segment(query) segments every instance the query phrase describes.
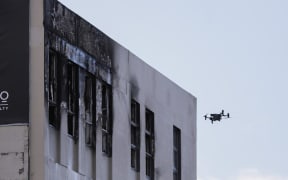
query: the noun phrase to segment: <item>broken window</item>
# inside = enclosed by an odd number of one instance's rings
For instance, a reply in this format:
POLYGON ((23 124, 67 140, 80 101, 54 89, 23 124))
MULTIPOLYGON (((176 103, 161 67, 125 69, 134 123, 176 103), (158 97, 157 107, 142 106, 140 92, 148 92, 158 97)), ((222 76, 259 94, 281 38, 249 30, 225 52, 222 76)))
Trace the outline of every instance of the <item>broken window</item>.
POLYGON ((84 94, 85 112, 85 141, 87 145, 91 147, 95 147, 96 135, 96 101, 95 82, 95 78, 92 74, 88 73, 85 79, 85 90, 84 94))
POLYGON ((102 152, 104 153, 109 157, 113 156, 112 155, 112 132, 113 128, 112 109, 112 91, 111 86, 105 83, 103 83, 102 86, 102 152))
POLYGON ((67 86, 68 94, 67 102, 68 118, 68 134, 72 136, 73 138, 77 139, 78 137, 78 126, 79 128, 78 119, 78 69, 77 65, 76 65, 71 62, 69 62, 67 66, 67 82, 68 88, 67 86))
POLYGON ((173 127, 173 160, 174 158, 173 165, 173 180, 181 180, 181 133, 180 129, 174 126, 173 127))
POLYGON ((140 107, 139 103, 134 100, 131 100, 131 167, 137 171, 138 173, 140 170, 140 107))
POLYGON ((48 89, 48 102, 49 120, 49 124, 50 124, 55 127, 58 128, 60 127, 60 122, 58 113, 59 107, 58 88, 58 64, 59 64, 56 52, 55 52, 51 50, 49 52, 49 67, 48 72, 49 70, 49 77, 48 75, 49 80, 48 89))
POLYGON ((151 110, 147 109, 146 108, 145 119, 146 128, 145 135, 145 142, 146 148, 145 146, 146 152, 146 175, 149 180, 154 180, 154 155, 155 149, 154 130, 154 114, 151 110))

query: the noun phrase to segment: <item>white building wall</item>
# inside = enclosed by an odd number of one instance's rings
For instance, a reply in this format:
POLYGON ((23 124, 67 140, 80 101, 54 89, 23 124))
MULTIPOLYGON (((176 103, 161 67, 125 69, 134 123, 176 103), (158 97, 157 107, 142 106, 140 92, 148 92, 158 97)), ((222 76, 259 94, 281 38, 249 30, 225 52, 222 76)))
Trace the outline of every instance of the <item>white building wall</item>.
MULTIPOLYGON (((62 115, 60 132, 47 124, 47 136, 45 141, 48 141, 49 151, 47 158, 48 163, 45 170, 49 172, 49 180, 57 178, 78 180, 83 179, 110 180, 146 180, 145 161, 145 107, 154 112, 155 118, 155 180, 173 180, 173 126, 178 127, 181 131, 182 179, 196 180, 196 98, 179 87, 117 43, 113 42, 113 114, 113 150, 111 159, 102 152, 102 138, 101 121, 97 122, 96 148, 92 149, 85 144, 85 121, 83 117, 83 88, 80 88, 79 109, 79 138, 76 142, 67 133, 67 120, 66 107, 65 103, 61 104, 62 115), (140 172, 138 173, 131 168, 131 148, 130 115, 131 97, 140 103, 141 134, 140 167, 140 172)), ((97 91, 101 90, 101 85, 99 81, 97 83, 97 91)), ((83 73, 81 69, 79 78, 82 79, 83 73)), ((101 103, 97 102, 99 112, 99 105, 101 108, 101 103)), ((80 86, 84 82, 79 82, 80 86)))
POLYGON ((124 48, 115 43, 114 49, 113 68, 113 92, 114 114, 113 156, 113 178, 122 177, 119 179, 138 179, 142 180, 146 179, 145 170, 145 109, 146 107, 154 112, 155 118, 155 179, 160 180, 166 180, 173 179, 173 124, 181 130, 182 150, 182 179, 196 180, 196 98, 179 87, 124 48), (130 147, 130 109, 131 97, 140 103, 141 134, 140 167, 140 174, 131 169, 130 164, 131 160, 130 147))

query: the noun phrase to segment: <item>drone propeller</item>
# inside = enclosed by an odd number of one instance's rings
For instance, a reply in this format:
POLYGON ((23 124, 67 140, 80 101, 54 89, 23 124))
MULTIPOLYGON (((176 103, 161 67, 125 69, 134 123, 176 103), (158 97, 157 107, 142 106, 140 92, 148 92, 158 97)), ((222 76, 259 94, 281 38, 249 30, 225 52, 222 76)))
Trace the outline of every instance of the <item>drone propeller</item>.
POLYGON ((227 117, 230 118, 230 114, 228 113, 227 112, 227 117))
POLYGON ((205 121, 207 119, 207 115, 208 114, 204 115, 205 121))

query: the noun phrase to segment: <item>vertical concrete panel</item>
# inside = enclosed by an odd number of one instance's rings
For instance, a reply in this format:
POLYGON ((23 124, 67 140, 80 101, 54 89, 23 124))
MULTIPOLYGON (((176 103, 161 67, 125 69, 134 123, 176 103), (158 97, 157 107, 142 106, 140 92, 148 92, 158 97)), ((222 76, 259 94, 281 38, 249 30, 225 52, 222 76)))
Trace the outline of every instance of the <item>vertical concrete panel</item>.
POLYGON ((79 177, 77 173, 71 170, 69 170, 67 171, 68 175, 68 179, 71 180, 79 180, 79 177))
POLYGON ((113 147, 113 180, 117 177, 124 179, 137 179, 137 173, 131 169, 131 158, 130 127, 130 102, 131 96, 134 98, 138 98, 138 88, 131 94, 130 86, 134 87, 138 84, 135 79, 129 79, 129 62, 129 51, 120 46, 115 43, 114 48, 114 61, 113 68, 115 73, 113 77, 113 98, 114 120, 114 124, 113 147))
MULTIPOLYGON (((69 152, 68 153, 69 148, 68 144, 67 129, 67 119, 66 108, 61 108, 61 122, 60 139, 60 164, 61 164, 67 167, 68 166, 68 162, 69 152)), ((66 102, 65 105, 66 107, 66 102)))
POLYGON ((86 162, 87 164, 86 157, 85 159, 87 153, 84 151, 86 150, 85 143, 85 106, 84 101, 85 85, 85 71, 81 68, 79 71, 79 136, 78 141, 79 147, 79 167, 78 169, 79 173, 86 174, 86 173, 88 170, 86 167, 86 162))
POLYGON ((65 167, 59 164, 56 164, 56 172, 57 176, 56 174, 57 179, 62 180, 69 180, 68 177, 67 171, 67 167, 65 167))
POLYGON ((49 172, 46 174, 46 179, 49 180, 53 180, 57 179, 56 162, 55 164, 53 160, 48 160, 48 170, 47 168, 45 169, 49 172))
POLYGON ((57 130, 53 127, 49 126, 47 131, 48 133, 46 137, 47 137, 49 143, 48 147, 49 145, 49 151, 48 155, 49 154, 48 158, 52 160, 56 163, 59 162, 60 156, 60 154, 59 150, 60 152, 59 144, 60 138, 59 131, 57 130))
POLYGON ((45 126, 47 121, 45 117, 44 102, 44 45, 43 8, 43 0, 30 0, 30 63, 29 67, 30 71, 30 94, 29 92, 30 100, 30 114, 29 112, 30 120, 30 138, 29 142, 30 152, 30 180, 40 180, 45 179, 45 155, 46 157, 45 148, 45 126))
POLYGON ((114 102, 113 106, 114 112, 114 120, 113 143, 113 153, 112 160, 113 174, 114 180, 116 176, 120 179, 130 179, 129 177, 130 173, 127 173, 131 170, 130 165, 130 127, 130 123, 130 119, 128 115, 128 113, 130 110, 130 101, 128 101, 128 96, 119 91, 117 93, 115 89, 113 92, 113 98, 114 102))

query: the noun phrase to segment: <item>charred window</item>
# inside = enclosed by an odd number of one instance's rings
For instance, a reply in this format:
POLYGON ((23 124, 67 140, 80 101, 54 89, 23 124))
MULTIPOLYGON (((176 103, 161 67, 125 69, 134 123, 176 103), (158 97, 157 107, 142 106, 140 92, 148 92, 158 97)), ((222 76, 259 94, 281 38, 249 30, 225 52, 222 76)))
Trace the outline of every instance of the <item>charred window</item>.
POLYGON ((134 100, 131 100, 131 167, 138 172, 140 171, 140 107, 139 103, 134 100))
POLYGON ((146 155, 146 175, 148 179, 153 180, 154 180, 154 153, 155 149, 154 130, 154 113, 148 109, 146 109, 145 118, 146 129, 145 134, 146 155))
POLYGON ((87 145, 91 147, 95 147, 96 135, 96 110, 96 92, 95 78, 92 74, 88 73, 85 79, 85 90, 84 94, 85 112, 85 141, 87 145))
POLYGON ((49 124, 50 124, 58 129, 60 125, 60 121, 58 113, 59 107, 58 85, 58 65, 59 63, 57 53, 51 50, 49 52, 49 67, 48 72, 49 70, 49 77, 48 75, 49 80, 48 89, 48 102, 49 120, 49 124))
POLYGON ((173 166, 173 180, 181 180, 181 133, 180 129, 174 126, 173 127, 173 160, 174 158, 173 166))
POLYGON ((102 152, 104 153, 109 157, 113 156, 112 155, 112 132, 113 128, 112 109, 112 91, 111 86, 105 83, 103 83, 102 86, 102 152))
POLYGON ((67 92, 68 90, 67 96, 68 94, 67 101, 68 119, 67 123, 68 121, 67 127, 68 125, 68 134, 72 136, 73 138, 77 139, 78 137, 78 126, 79 128, 78 121, 78 66, 70 62, 69 62, 67 66, 67 92))

